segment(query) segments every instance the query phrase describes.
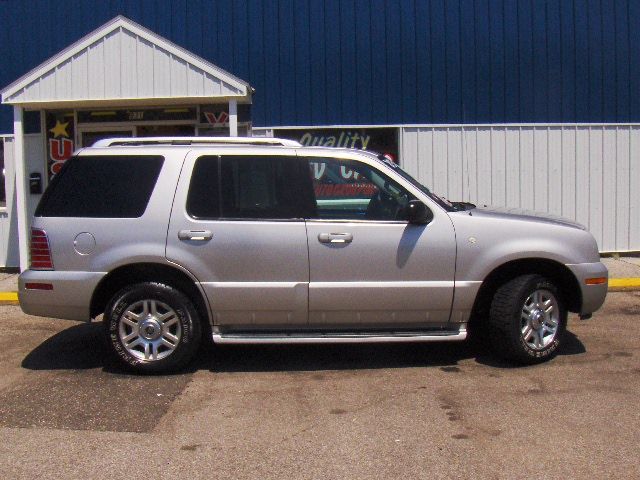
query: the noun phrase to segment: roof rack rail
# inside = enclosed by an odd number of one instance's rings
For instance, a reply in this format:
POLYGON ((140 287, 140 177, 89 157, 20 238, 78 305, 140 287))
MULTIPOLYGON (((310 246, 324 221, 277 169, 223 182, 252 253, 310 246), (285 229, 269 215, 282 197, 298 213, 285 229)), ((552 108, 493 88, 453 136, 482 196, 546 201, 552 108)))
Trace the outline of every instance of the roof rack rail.
POLYGON ((293 140, 276 138, 254 137, 124 137, 120 138, 113 138, 98 140, 91 147, 139 146, 186 145, 263 145, 272 146, 301 147, 302 145, 298 142, 293 140))

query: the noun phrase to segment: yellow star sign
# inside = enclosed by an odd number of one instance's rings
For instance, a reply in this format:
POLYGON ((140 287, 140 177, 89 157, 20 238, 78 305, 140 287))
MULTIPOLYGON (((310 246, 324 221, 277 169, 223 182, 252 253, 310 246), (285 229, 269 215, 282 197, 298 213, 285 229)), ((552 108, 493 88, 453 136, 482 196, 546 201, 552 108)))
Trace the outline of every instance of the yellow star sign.
POLYGON ((69 123, 69 122, 62 123, 58 120, 56 120, 56 124, 53 128, 49 130, 53 134, 54 138, 61 137, 59 136, 69 137, 69 134, 67 132, 67 127, 69 123))

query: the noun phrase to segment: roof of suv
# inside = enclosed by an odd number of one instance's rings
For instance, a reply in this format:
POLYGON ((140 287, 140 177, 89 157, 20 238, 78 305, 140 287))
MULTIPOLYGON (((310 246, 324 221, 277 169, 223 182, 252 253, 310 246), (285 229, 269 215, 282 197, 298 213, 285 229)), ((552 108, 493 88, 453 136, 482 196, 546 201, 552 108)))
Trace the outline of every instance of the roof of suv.
POLYGON ((276 150, 303 149, 308 152, 315 152, 319 155, 325 155, 330 151, 332 156, 349 157, 357 156, 363 158, 379 160, 379 154, 365 150, 319 146, 305 146, 295 140, 266 137, 117 137, 99 140, 89 147, 81 148, 75 153, 81 156, 96 154, 122 154, 129 148, 143 149, 145 152, 189 148, 215 148, 216 150, 241 151, 246 154, 247 149, 256 149, 261 150, 265 148, 271 151, 276 150))
POLYGON ((236 146, 270 146, 293 147, 303 147, 300 143, 296 141, 287 139, 259 137, 124 137, 120 138, 112 138, 99 140, 92 145, 91 148, 101 148, 131 146, 192 146, 196 145, 201 146, 236 146))

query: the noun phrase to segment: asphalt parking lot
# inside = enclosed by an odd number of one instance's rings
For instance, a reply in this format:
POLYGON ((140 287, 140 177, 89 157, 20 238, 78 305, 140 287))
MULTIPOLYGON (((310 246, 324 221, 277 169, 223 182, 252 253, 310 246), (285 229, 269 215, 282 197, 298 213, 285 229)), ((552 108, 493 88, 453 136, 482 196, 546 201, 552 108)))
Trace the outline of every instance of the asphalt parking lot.
POLYGON ((568 343, 552 363, 522 369, 498 362, 474 344, 295 346, 231 346, 207 349, 187 374, 141 378, 126 374, 104 359, 106 350, 101 342, 99 325, 28 317, 17 307, 0 307, 0 478, 402 478, 640 478, 640 355, 640 292, 611 293, 604 308, 587 322, 570 318, 568 343))

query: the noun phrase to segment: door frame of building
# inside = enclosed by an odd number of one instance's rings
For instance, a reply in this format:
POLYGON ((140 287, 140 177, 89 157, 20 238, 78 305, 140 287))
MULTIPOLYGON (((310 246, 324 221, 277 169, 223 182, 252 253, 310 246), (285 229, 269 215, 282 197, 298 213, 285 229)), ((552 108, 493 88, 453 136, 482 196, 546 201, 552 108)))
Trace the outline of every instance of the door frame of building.
POLYGON ((94 125, 79 125, 77 128, 77 148, 83 147, 83 135, 86 133, 117 132, 127 132, 131 133, 132 138, 136 136, 136 125, 115 125, 96 126, 94 125))

